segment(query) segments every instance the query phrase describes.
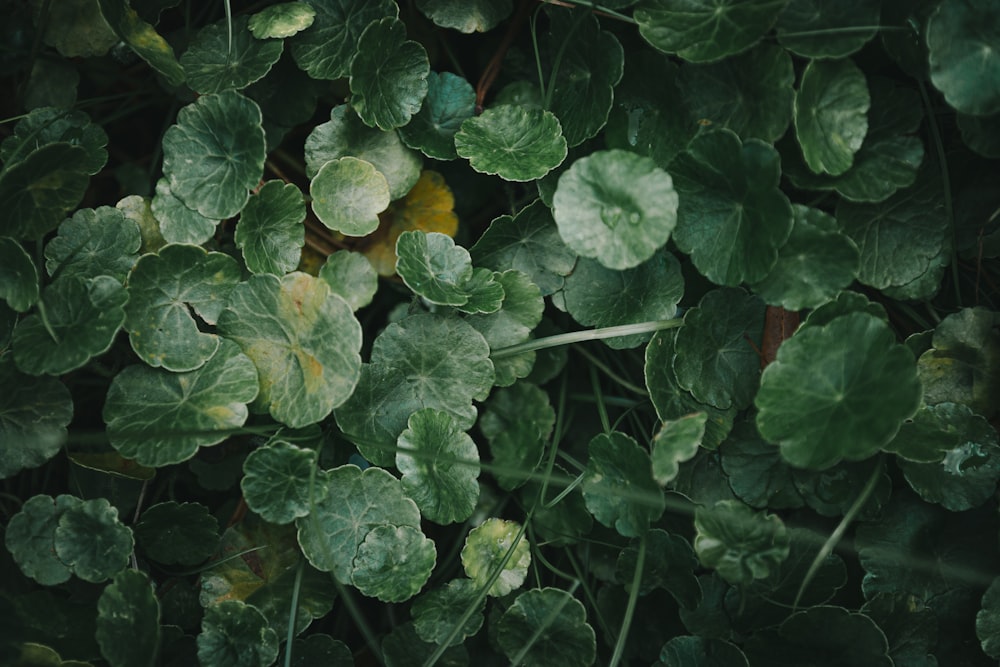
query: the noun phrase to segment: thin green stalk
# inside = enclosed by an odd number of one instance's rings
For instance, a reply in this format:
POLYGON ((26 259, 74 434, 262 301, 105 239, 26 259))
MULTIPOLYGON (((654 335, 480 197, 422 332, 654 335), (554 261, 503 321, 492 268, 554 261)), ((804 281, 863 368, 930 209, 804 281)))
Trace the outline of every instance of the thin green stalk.
POLYGON ((643 533, 640 539, 635 570, 634 571, 628 600, 620 631, 608 667, 616 667, 620 662, 624 652, 626 640, 629 632, 637 603, 644 566, 646 552, 647 534, 643 533))
POLYGON ((638 22, 632 17, 605 6, 586 0, 569 0, 565 3, 561 2, 555 2, 552 0, 542 0, 542 2, 559 6, 565 6, 565 4, 570 4, 581 7, 584 7, 609 17, 635 25, 638 22))
POLYGON ((872 31, 891 32, 899 32, 903 31, 910 32, 911 28, 900 26, 890 26, 871 25, 867 26, 854 26, 790 32, 779 32, 780 38, 794 38, 841 35, 860 34, 865 34, 872 31))
POLYGON ((493 351, 490 356, 495 359, 518 355, 530 351, 534 351, 558 346, 630 335, 650 333, 666 329, 677 328, 683 325, 683 318, 653 321, 571 332, 549 336, 502 348, 493 351))
POLYGON ((588 367, 591 384, 591 389, 594 396, 599 418, 605 433, 610 434, 611 430, 609 417, 606 406, 602 399, 602 392, 596 369, 592 366, 588 367))
POLYGON ((574 350, 585 357, 592 365, 602 372, 609 378, 626 389, 647 398, 649 395, 646 389, 635 384, 622 377, 604 363, 594 355, 582 348, 574 350))
POLYGON ((289 614, 285 648, 284 667, 290 667, 292 660, 292 647, 295 634, 295 627, 297 619, 297 610, 303 575, 305 559, 300 555, 299 558, 292 590, 292 596, 289 614))
POLYGON ((538 79, 540 96, 544 99, 546 92, 546 83, 542 67, 537 36, 537 28, 536 23, 538 14, 541 10, 541 4, 536 10, 529 19, 530 31, 538 79))
POLYGON ((562 602, 554 607, 538 626, 518 652, 511 658, 510 665, 519 665, 523 663, 524 658, 545 631, 559 615, 563 608, 580 584, 580 580, 575 580, 574 583, 567 592, 570 597, 564 598, 562 602))
MULTIPOLYGON (((589 15, 587 12, 579 12, 571 26, 569 31, 559 48, 553 60, 552 68, 550 72, 548 89, 545 91, 543 99, 543 109, 550 110, 553 96, 556 86, 555 84, 562 61, 571 39, 576 31, 582 23, 584 18, 589 15)), ((536 60, 538 58, 536 50, 536 60)))

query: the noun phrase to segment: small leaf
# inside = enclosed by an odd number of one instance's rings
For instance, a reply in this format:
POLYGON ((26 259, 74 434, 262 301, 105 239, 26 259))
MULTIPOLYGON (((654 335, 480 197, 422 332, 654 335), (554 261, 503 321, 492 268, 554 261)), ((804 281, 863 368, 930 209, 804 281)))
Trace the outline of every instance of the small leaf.
POLYGON ((27 500, 10 520, 5 531, 5 545, 22 573, 43 585, 51 586, 68 581, 72 573, 68 565, 59 558, 55 549, 55 531, 62 516, 70 509, 78 506, 82 501, 75 496, 61 495, 55 498, 44 495, 36 495, 27 500))
POLYGON ((948 0, 940 3, 927 22, 926 37, 929 56, 931 81, 944 95, 949 104, 960 112, 976 116, 990 115, 1000 111, 1000 55, 996 47, 1000 34, 1000 8, 987 0, 948 0))
MULTIPOLYGON (((688 540, 659 529, 651 529, 645 534, 646 548, 644 568, 639 586, 639 595, 647 595, 658 587, 667 590, 684 609, 693 609, 701 602, 702 596, 701 588, 694 573, 699 565, 697 556, 688 540)), ((623 550, 617 560, 616 567, 617 579, 626 582, 626 591, 632 592, 631 584, 638 562, 639 540, 634 538, 627 549, 623 550)))
POLYGON ((89 183, 88 168, 90 158, 86 149, 81 146, 61 142, 49 144, 31 152, 23 159, 0 170, 0 209, 6 213, 0 224, 0 235, 21 239, 38 239, 56 227, 66 213, 79 204, 89 183))
POLYGON ((5 444, 0 449, 0 479, 8 478, 24 469, 40 466, 58 453, 65 442, 67 434, 67 426, 73 418, 73 402, 69 391, 63 383, 52 377, 32 377, 17 370, 11 355, 4 355, 0 360, 0 386, 17 387, 18 391, 7 391, 0 393, 0 440, 5 444))
POLYGON ((434 542, 425 537, 419 529, 411 526, 380 525, 370 530, 358 548, 353 564, 352 583, 365 595, 376 598, 384 602, 401 602, 409 599, 419 592, 428 579, 436 561, 436 553, 434 542))
MULTIPOLYGON (((419 637, 429 643, 443 644, 464 616, 467 610, 474 605, 477 594, 476 584, 472 579, 457 578, 448 582, 445 586, 427 591, 414 600, 411 610, 411 614, 414 620, 414 628, 419 637)), ((449 646, 461 645, 465 638, 475 635, 482 626, 484 618, 483 613, 486 601, 484 597, 475 605, 476 609, 464 622, 460 631, 456 633, 449 646)))
POLYGON ((634 439, 624 433, 614 432, 595 436, 589 443, 589 457, 582 484, 584 499, 588 509, 601 524, 614 528, 624 537, 637 537, 647 530, 651 522, 656 520, 663 512, 665 505, 663 494, 654 481, 649 456, 634 439))
POLYGON ((225 19, 201 28, 194 36, 189 47, 180 58, 180 63, 185 72, 187 85, 202 95, 230 90, 240 90, 263 78, 280 58, 283 51, 283 41, 255 39, 248 28, 249 18, 244 14, 231 19, 225 19))
POLYGON ((280 39, 290 37, 304 30, 312 25, 316 15, 316 9, 304 2, 285 2, 267 7, 249 18, 248 28, 256 39, 280 39))
POLYGON ((737 423, 729 437, 719 448, 722 467, 732 491, 744 502, 755 509, 784 509, 801 507, 805 504, 796 487, 792 468, 781 456, 779 450, 760 437, 753 419, 737 423))
POLYGON ((330 229, 351 236, 364 236, 376 230, 379 224, 378 214, 388 207, 390 200, 389 186, 384 176, 370 163, 354 157, 342 157, 325 163, 309 184, 313 210, 319 220, 330 229))
POLYGON ((865 77, 861 70, 848 59, 832 61, 812 61, 803 72, 795 99, 794 116, 796 134, 806 162, 812 171, 836 176, 844 173, 852 166, 855 154, 860 149, 868 129, 867 113, 870 106, 870 97, 865 77))
POLYGON ((37 269, 31 258, 20 244, 11 238, 0 237, 0 298, 6 301, 13 310, 22 313, 30 309, 39 298, 39 278, 37 269))
POLYGON ((34 108, 15 125, 13 134, 5 139, 0 147, 0 158, 5 164, 6 168, 30 155, 34 150, 51 143, 65 142, 84 148, 89 156, 84 165, 86 173, 94 176, 106 165, 108 136, 101 126, 92 122, 89 116, 81 111, 73 111, 51 107, 34 108))
POLYGON ((118 511, 104 498, 96 498, 68 507, 60 516, 53 536, 56 555, 82 580, 95 583, 107 580, 125 569, 134 545, 132 531, 118 520, 118 511))
POLYGON ((297 64, 313 78, 335 80, 348 75, 352 60, 357 52, 361 34, 370 23, 386 17, 398 16, 398 6, 390 0, 308 0, 307 4, 316 12, 313 24, 290 40, 292 54, 297 64))
POLYGON ((668 239, 677 221, 678 198, 670 175, 657 167, 651 159, 621 150, 595 152, 574 162, 560 178, 553 200, 553 213, 561 236, 569 247, 582 256, 594 258, 607 268, 619 270, 635 267, 651 257, 668 239))
POLYGON ((596 656, 596 637, 593 629, 586 621, 586 611, 582 603, 563 590, 547 587, 523 592, 504 613, 497 625, 497 642, 505 655, 513 660, 517 655, 522 660, 517 663, 532 667, 583 667, 593 664, 596 656), (535 638, 534 644, 526 645, 530 638, 535 638))
POLYGON ((150 559, 163 564, 195 565, 204 561, 215 552, 218 542, 218 522, 208 511, 207 507, 199 503, 178 503, 173 500, 151 506, 145 511, 135 526, 136 541, 150 559))
POLYGON ((531 554, 529 542, 522 534, 518 540, 521 526, 515 522, 496 518, 490 518, 470 531, 461 552, 461 560, 466 575, 474 581, 477 589, 484 587, 493 579, 487 595, 501 597, 520 587, 524 583, 531 560, 531 554))
POLYGON ((651 457, 653 477, 659 485, 665 485, 677 475, 678 464, 691 459, 697 452, 704 434, 707 416, 704 412, 692 414, 677 420, 666 420, 654 437, 651 457))
POLYGON ((97 618, 96 639, 101 648, 101 653, 112 667, 149 667, 154 664, 160 641, 160 607, 149 578, 139 570, 122 570, 103 591, 97 603, 97 618))
POLYGON ((810 58, 842 58, 857 51, 877 34, 880 17, 880 3, 876 0, 853 0, 831 3, 820 0, 792 0, 780 15, 776 28, 778 42, 785 48, 799 56, 810 58))
POLYGON ((555 423, 555 413, 545 392, 535 385, 525 382, 519 382, 511 386, 493 392, 478 423, 480 430, 489 443, 490 451, 493 457, 492 465, 496 467, 494 474, 500 487, 505 490, 511 490, 523 484, 541 460, 546 442, 550 436, 555 423))
POLYGON ((300 448, 286 442, 281 441, 252 451, 243 464, 244 475, 240 484, 247 506, 268 522, 276 524, 285 524, 309 513, 310 487, 314 479, 316 454, 312 450, 300 448))
POLYGON ((563 136, 559 121, 552 112, 511 105, 501 105, 485 110, 481 115, 471 117, 464 121, 455 136, 456 150, 459 156, 469 159, 471 167, 477 172, 497 175, 508 181, 530 181, 540 178, 562 163, 568 152, 566 140, 563 136))
POLYGON ((427 80, 430 70, 427 53, 419 43, 406 39, 406 26, 397 18, 386 18, 369 24, 358 39, 357 52, 350 67, 351 104, 366 124, 388 130, 405 125, 420 108, 428 89, 427 80))
POLYGON ((235 600, 227 600, 207 608, 201 624, 201 632, 197 638, 197 655, 201 664, 223 667, 267 667, 278 657, 279 640, 275 631, 269 627, 265 618, 256 608, 235 600))
POLYGON ((371 303, 378 288, 378 277, 373 267, 361 254, 344 250, 339 250, 328 256, 326 261, 320 269, 318 277, 327 282, 333 293, 342 297, 351 307, 355 311, 371 303))
POLYGON ((407 146, 421 151, 424 155, 440 160, 452 160, 458 157, 455 147, 454 137, 463 122, 475 114, 475 92, 470 83, 460 76, 447 72, 438 73, 433 71, 429 74, 427 95, 420 110, 407 125, 399 128, 399 135, 407 146))
POLYGON ((697 534, 694 540, 694 547, 703 566, 715 569, 720 576, 731 584, 750 584, 753 580, 767 577, 789 554, 789 539, 785 526, 779 517, 756 512, 737 501, 720 501, 710 508, 699 507, 695 511, 695 526, 697 534))
POLYGON ((58 235, 47 243, 45 248, 46 268, 49 275, 55 278, 74 276, 91 279, 101 275, 111 276, 122 283, 137 260, 141 242, 139 226, 116 208, 102 206, 96 209, 81 209, 59 226, 58 235))
POLYGON ((284 184, 279 181, 268 181, 251 197, 241 214, 234 233, 234 243, 241 250, 248 269, 254 273, 269 273, 280 276, 293 270, 298 266, 305 237, 305 231, 302 224, 306 214, 304 202, 301 192, 294 184, 284 184))
POLYGON ((174 194, 170 187, 168 178, 164 177, 157 181, 154 196, 150 205, 150 209, 158 225, 157 230, 163 240, 168 243, 184 243, 200 245, 208 241, 215 233, 219 220, 209 218, 189 207, 174 194))
POLYGON ((924 400, 929 405, 945 402, 956 402, 968 404, 975 412, 989 419, 994 415, 998 405, 996 397, 1000 394, 1000 337, 995 330, 995 313, 981 307, 965 309, 947 316, 935 329, 932 341, 934 347, 920 355, 918 367, 919 376, 924 388, 924 400))
POLYGON ((658 662, 652 667, 749 667, 746 657, 740 649, 731 643, 716 638, 692 636, 678 636, 673 638, 663 646, 660 652, 658 662))
POLYGON ((418 9, 440 27, 455 29, 463 33, 488 32, 511 14, 512 0, 417 0, 418 9))

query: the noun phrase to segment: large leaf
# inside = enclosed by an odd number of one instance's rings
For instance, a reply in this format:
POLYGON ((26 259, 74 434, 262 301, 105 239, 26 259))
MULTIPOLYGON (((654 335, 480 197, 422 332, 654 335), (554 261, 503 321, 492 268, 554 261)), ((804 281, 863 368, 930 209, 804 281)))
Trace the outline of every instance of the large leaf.
POLYGON ((0 440, 5 444, 0 449, 0 479, 8 478, 24 469, 40 466, 58 453, 64 444, 67 433, 66 428, 73 416, 73 402, 67 387, 57 379, 49 377, 32 377, 17 370, 9 354, 0 359, 0 386, 17 387, 17 391, 7 391, 0 393, 0 440))
POLYGON ((465 619, 460 631, 454 635, 451 645, 461 644, 465 638, 476 634, 482 625, 484 618, 485 597, 475 604, 477 590, 473 580, 464 578, 455 578, 442 587, 427 591, 415 600, 410 610, 414 620, 414 628, 423 641, 441 644, 452 634, 452 630, 461 622, 467 609, 475 605, 476 611, 465 619))
POLYGON ((360 367, 361 327, 347 302, 333 293, 323 280, 301 273, 293 273, 280 278, 266 274, 255 275, 233 290, 228 306, 219 318, 218 327, 222 335, 237 342, 256 367, 261 381, 257 405, 269 411, 272 417, 292 427, 300 427, 320 421, 350 396, 359 379, 360 367))
POLYGON ((807 662, 820 667, 836 667, 847 663, 859 667, 890 667, 894 664, 888 655, 888 644, 885 636, 873 620, 866 615, 835 606, 818 606, 794 613, 782 623, 777 633, 760 633, 747 644, 746 651, 752 664, 767 667, 807 662), (773 660, 774 655, 782 656, 773 660))
POLYGON ((463 122, 455 136, 456 150, 459 156, 469 159, 471 167, 476 171, 488 174, 495 174, 508 181, 530 181, 540 178, 562 163, 568 153, 567 144, 557 117, 549 111, 512 105, 500 105, 486 110, 480 115, 469 118, 463 122))
POLYGON ((419 43, 406 39, 406 26, 397 18, 386 18, 369 24, 359 38, 357 44, 357 53, 351 63, 350 74, 351 104, 366 124, 388 130, 406 125, 421 106, 428 89, 427 79, 430 69, 427 53, 419 43))
POLYGON ((180 64, 184 69, 188 86, 202 95, 230 90, 240 90, 265 76, 282 55, 284 41, 258 39, 252 35, 248 27, 249 17, 242 15, 229 20, 225 19, 200 29, 195 35, 189 47, 180 58, 180 64))
POLYGON ((855 154, 860 149, 868 129, 867 113, 870 106, 870 97, 864 73, 848 59, 832 61, 813 60, 804 70, 795 99, 794 116, 796 135, 807 164, 813 172, 834 175, 843 174, 852 166, 855 154))
POLYGON ((390 0, 307 0, 308 4, 315 10, 315 17, 312 25, 291 39, 291 51, 297 64, 312 77, 318 79, 338 79, 348 75, 351 62, 358 49, 358 39, 369 23, 387 17, 396 17, 399 8, 390 0))
POLYGON ((593 629, 586 621, 586 611, 583 604, 565 591, 550 587, 530 590, 519 595, 512 605, 504 612, 497 625, 497 641, 506 656, 513 660, 517 655, 520 659, 515 662, 531 667, 582 667, 593 664, 596 654, 596 637, 593 629))
POLYGON ((502 287, 492 279, 492 272, 474 271, 469 253, 465 248, 456 245, 450 237, 444 234, 406 231, 399 236, 396 246, 397 262, 397 273, 407 286, 420 296, 435 304, 455 306, 464 312, 494 312, 499 309, 504 295, 502 287))
POLYGON ((624 537, 638 537, 646 531, 650 523, 659 517, 665 506, 663 495, 653 478, 649 456, 631 436, 618 432, 596 435, 589 443, 589 458, 583 480, 583 495, 588 509, 601 524, 614 528, 624 537))
POLYGON ((670 175, 656 166, 653 160, 625 151, 616 149, 595 152, 573 163, 560 178, 553 200, 553 212, 561 237, 572 250, 585 257, 592 257, 609 269, 621 270, 635 267, 650 258, 667 241, 677 222, 678 198, 670 175))
POLYGON ((434 542, 424 536, 420 529, 412 526, 379 525, 371 529, 358 547, 353 566, 352 583, 364 594, 386 602, 401 602, 409 599, 419 592, 429 577, 436 561, 436 552, 434 542))
POLYGON ((945 0, 928 19, 926 38, 929 51, 930 75, 932 83, 943 92, 947 101, 960 112, 977 116, 989 115, 1000 111, 1000 55, 996 47, 1000 34, 1000 7, 989 0, 945 0))

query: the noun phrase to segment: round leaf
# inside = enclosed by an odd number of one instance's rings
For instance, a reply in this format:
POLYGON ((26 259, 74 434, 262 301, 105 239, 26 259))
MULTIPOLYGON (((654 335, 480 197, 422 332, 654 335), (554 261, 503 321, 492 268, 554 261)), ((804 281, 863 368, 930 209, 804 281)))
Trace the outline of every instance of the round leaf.
POLYGON ((265 140, 260 109, 255 102, 237 92, 225 92, 201 96, 193 103, 181 109, 176 122, 163 135, 163 171, 172 193, 188 207, 211 219, 224 219, 234 216, 242 210, 249 197, 249 190, 257 185, 262 176, 265 154, 265 140))
POLYGON ((76 206, 82 198, 89 182, 88 171, 90 156, 82 146, 60 142, 50 144, 30 152, 27 157, 11 165, 7 165, 0 173, 0 209, 6 213, 0 224, 0 235, 21 239, 37 239, 54 229, 68 211, 76 206))
POLYGON ((876 0, 849 0, 833 3, 816 0, 792 0, 780 15, 776 28, 777 37, 780 44, 797 55, 810 58, 841 58, 856 52, 877 33, 880 19, 880 2, 876 0))
MULTIPOLYGON (((646 533, 646 557, 639 587, 639 595, 645 595, 660 587, 666 589, 684 609, 694 609, 702 600, 702 590, 694 573, 698 566, 698 559, 688 540, 659 529, 652 529, 646 533)), ((621 552, 616 565, 617 579, 626 582, 626 590, 631 592, 632 588, 631 584, 638 562, 639 540, 633 540, 629 547, 621 552)))
POLYGON ((739 648, 721 639, 691 636, 679 636, 673 638, 662 647, 659 656, 659 660, 654 667, 749 667, 746 657, 739 648))
POLYGON ((476 610, 464 622, 459 632, 455 633, 450 645, 459 645, 468 637, 476 634, 482 625, 486 599, 482 597, 476 605, 477 590, 475 582, 470 579, 458 578, 448 582, 445 586, 428 591, 417 598, 411 608, 411 614, 414 620, 414 628, 419 637, 427 642, 442 644, 452 635, 452 631, 460 622, 469 608, 475 606, 476 610))
POLYGON ((45 246, 46 268, 49 275, 55 277, 79 276, 85 279, 107 274, 122 282, 137 259, 141 243, 139 226, 116 208, 103 206, 96 209, 81 209, 59 226, 58 235, 45 246))
POLYGON ((332 230, 351 236, 364 236, 376 230, 379 224, 378 214, 386 209, 390 202, 389 185, 384 176, 370 162, 352 157, 342 157, 325 163, 310 183, 313 211, 323 224, 332 230))
POLYGON ((971 444, 979 443, 990 439, 991 428, 983 417, 975 414, 969 406, 959 403, 944 402, 932 405, 925 405, 909 420, 903 424, 896 436, 884 449, 897 454, 903 459, 918 463, 934 463, 942 461, 949 451, 953 452, 971 444))
POLYGON ((473 273, 469 252, 454 242, 449 236, 438 233, 425 233, 405 230, 399 237, 396 244, 397 265, 396 272, 415 293, 433 303, 443 305, 461 306, 469 300, 469 294, 465 288, 473 273))
POLYGON ((304 2, 285 2, 267 7, 249 18, 248 26, 251 33, 258 39, 285 38, 290 37, 311 26, 316 16, 316 9, 304 2))
POLYGON ((694 540, 694 548, 703 566, 715 569, 720 576, 731 584, 744 585, 769 576, 789 554, 789 539, 785 526, 779 517, 756 512, 739 501, 720 501, 710 508, 700 507, 695 510, 695 526, 697 533, 694 540))
POLYGON ((25 469, 40 466, 58 453, 65 442, 67 433, 66 427, 73 418, 73 402, 69 391, 63 383, 52 377, 34 377, 18 372, 10 354, 0 358, 0 386, 16 387, 17 391, 0 392, 0 440, 5 444, 0 449, 0 479, 5 479, 25 469))
POLYGON ((931 81, 944 95, 949 104, 962 113, 978 116, 990 115, 1000 111, 1000 51, 996 48, 1000 35, 1000 7, 989 0, 945 0, 928 19, 926 37, 929 55, 931 81))
POLYGON ((309 0, 308 4, 316 11, 313 24, 307 29, 296 35, 291 41, 292 54, 297 64, 313 78, 335 80, 348 75, 351 62, 358 49, 360 35, 371 22, 390 16, 395 17, 398 13, 398 6, 390 0, 309 0))
POLYGON ((488 595, 496 597, 504 596, 523 584, 531 561, 530 545, 521 533, 520 526, 516 522, 495 518, 490 518, 469 532, 461 552, 461 560, 466 575, 475 582, 477 590, 485 586, 492 580, 488 595))
POLYGON ((480 430, 489 443, 490 451, 493 457, 492 465, 496 468, 494 474, 501 488, 511 490, 524 483, 541 460, 544 450, 544 446, 550 435, 555 422, 555 413, 549 402, 547 394, 537 386, 526 382, 519 382, 508 388, 500 389, 492 393, 478 425, 480 430))
POLYGON ((511 12, 511 0, 416 0, 418 9, 440 27, 455 29, 463 33, 484 32, 489 31, 506 18, 511 12))
POLYGON ((97 624, 95 636, 104 657, 112 667, 148 667, 154 664, 160 640, 160 614, 159 605, 149 578, 139 570, 122 570, 103 591, 97 603, 97 624))
POLYGON ((199 245, 209 240, 215 232, 219 220, 209 218, 189 207, 173 194, 167 178, 160 178, 156 185, 155 194, 149 207, 158 225, 158 232, 163 240, 169 243, 187 243, 199 245))
POLYGON ((364 594, 386 602, 401 602, 409 599, 419 592, 428 579, 435 564, 436 554, 434 543, 423 535, 417 527, 382 525, 372 529, 358 547, 353 566, 352 583, 364 594))
POLYGON ((497 625, 497 642, 507 657, 514 661, 516 656, 521 658, 515 662, 530 667, 585 667, 594 663, 596 655, 596 637, 593 629, 586 621, 586 611, 582 603, 565 591, 550 587, 530 590, 519 595, 512 605, 504 612, 497 625))
POLYGON ((126 568, 134 543, 132 531, 118 520, 118 511, 104 497, 83 501, 67 508, 59 518, 54 534, 55 554, 82 580, 95 583, 107 580, 126 568))
POLYGON ((198 370, 181 373, 172 373, 142 365, 128 366, 114 378, 108 393, 103 412, 110 441, 119 453, 142 464, 155 467, 181 462, 193 457, 199 447, 216 444, 226 439, 232 430, 243 425, 248 415, 247 405, 258 393, 257 373, 252 362, 230 341, 223 339, 218 349, 198 370))
POLYGON ((761 633, 745 646, 751 664, 758 664, 761 659, 772 655, 776 650, 796 663, 815 661, 814 656, 832 656, 817 664, 832 665, 850 664, 859 667, 890 667, 894 664, 887 654, 888 648, 885 634, 868 615, 849 611, 844 608, 832 606, 819 606, 799 611, 788 617, 779 629, 779 637, 785 641, 772 639, 765 633, 761 633))
POLYGON ((664 485, 673 479, 678 474, 678 464, 693 458, 697 452, 705 433, 706 413, 701 412, 689 415, 676 420, 666 420, 654 437, 651 457, 653 475, 658 484, 664 485))
POLYGON ((895 342, 892 332, 882 320, 863 312, 855 312, 836 318, 824 326, 806 326, 780 346, 776 360, 764 370, 755 403, 759 411, 756 420, 762 437, 780 445, 783 458, 794 466, 818 470, 829 467, 842 460, 860 460, 869 457, 891 440, 904 420, 915 412, 921 400, 921 388, 912 354, 903 346, 895 342))
POLYGON ((865 77, 861 70, 848 59, 831 61, 813 61, 804 70, 795 99, 794 116, 796 135, 807 165, 814 172, 835 175, 843 174, 852 166, 855 154, 860 148, 868 130, 867 112, 870 106, 870 97, 865 77))
POLYGON ((74 496, 62 495, 55 498, 44 495, 36 495, 26 501, 17 513, 11 517, 5 532, 5 546, 23 574, 46 586, 51 586, 68 581, 71 575, 70 567, 58 557, 55 550, 55 531, 63 514, 71 508, 78 506, 82 501, 74 496))
POLYGON ((342 297, 355 311, 369 304, 378 290, 378 277, 371 263, 367 261, 363 255, 345 250, 341 250, 331 254, 320 269, 318 277, 327 282, 333 293, 342 297))
POLYGON ((499 105, 464 121, 454 138, 456 150, 459 156, 469 159, 471 167, 477 172, 498 175, 507 181, 530 181, 540 178, 562 163, 568 152, 567 144, 556 116, 548 111, 511 105, 499 105))
POLYGON ((178 503, 173 500, 150 506, 135 525, 135 535, 137 542, 147 557, 159 563, 192 566, 203 562, 216 551, 219 542, 218 531, 218 522, 209 512, 207 507, 199 503, 178 503))
POLYGON ((569 247, 582 256, 594 258, 607 268, 621 270, 635 267, 651 257, 668 239, 677 221, 678 198, 670 175, 656 166, 652 159, 618 149, 596 152, 573 163, 560 178, 553 200, 553 213, 561 236, 569 247))
POLYGON ((588 509, 601 524, 614 528, 624 537, 638 537, 648 529, 650 523, 660 517, 665 507, 664 497, 653 478, 649 456, 632 437, 619 432, 596 435, 589 443, 589 456, 582 483, 584 500, 588 509))
POLYGON ((240 484, 247 506, 268 522, 276 524, 285 524, 309 513, 309 501, 310 489, 315 473, 315 452, 280 441, 274 444, 253 451, 246 459, 243 466, 244 474, 240 484))
POLYGON ((784 509, 801 507, 805 503, 796 488, 792 468, 781 458, 780 451, 759 436, 754 420, 738 422, 729 437, 719 448, 723 470, 733 491, 743 502, 756 509, 784 509))
POLYGON ((399 135, 408 146, 419 150, 427 156, 440 160, 451 160, 458 157, 455 147, 454 137, 463 122, 474 115, 475 107, 475 92, 470 83, 460 76, 447 72, 438 73, 430 72, 428 79, 428 93, 420 110, 407 125, 399 128, 399 135))
POLYGON ((369 24, 358 39, 357 52, 350 67, 351 104, 366 124, 388 130, 405 125, 420 108, 428 89, 427 80, 430 70, 427 53, 419 43, 406 39, 406 26, 397 18, 386 18, 369 24))
POLYGON ((263 40, 255 38, 248 28, 249 19, 245 14, 208 25, 197 32, 188 48, 180 58, 180 64, 184 69, 188 86, 202 95, 230 90, 239 90, 264 77, 281 56, 284 43, 280 40, 263 40))
POLYGON ((197 638, 197 655, 201 664, 219 667, 268 667, 278 657, 279 639, 274 630, 268 626, 266 619, 256 608, 235 600, 227 600, 207 608, 201 623, 201 632, 197 638))
POLYGON ((235 229, 234 240, 237 247, 241 250, 248 269, 254 273, 269 273, 280 276, 293 270, 298 266, 305 237, 303 222, 306 213, 302 194, 294 184, 284 184, 279 181, 268 181, 252 196, 243 210, 235 229))
POLYGON ((34 108, 15 126, 13 134, 5 139, 0 147, 0 157, 8 168, 29 155, 38 148, 52 143, 65 142, 85 148, 89 158, 83 166, 88 174, 96 174, 103 168, 107 160, 106 146, 109 139, 102 127, 92 122, 87 113, 51 107, 34 108))
MULTIPOLYGON (((537 287, 526 275, 514 269, 500 273, 493 274, 494 282, 502 288, 504 295, 500 310, 492 313, 470 315, 465 320, 484 336, 492 351, 528 340, 532 331, 542 320, 544 301, 537 287)), ((502 387, 512 385, 517 379, 528 376, 533 368, 536 356, 534 351, 492 359, 496 375, 494 384, 502 387)))

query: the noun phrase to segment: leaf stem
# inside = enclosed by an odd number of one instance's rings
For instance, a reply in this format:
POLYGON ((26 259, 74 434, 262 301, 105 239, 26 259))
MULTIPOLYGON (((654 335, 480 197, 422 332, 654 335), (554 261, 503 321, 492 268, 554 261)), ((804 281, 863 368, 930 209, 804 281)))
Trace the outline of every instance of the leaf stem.
POLYGON ((668 320, 649 321, 640 323, 614 326, 553 335, 494 350, 491 354, 492 359, 503 358, 532 351, 564 345, 623 336, 650 333, 666 329, 677 328, 683 325, 683 318, 675 318, 668 320))
POLYGON ((640 538, 639 547, 628 600, 620 631, 608 667, 617 667, 621 660, 625 647, 626 640, 630 629, 636 606, 643 572, 647 541, 647 533, 643 533, 640 538))
POLYGON ((297 618, 298 601, 300 592, 305 560, 300 553, 293 585, 285 647, 284 667, 290 667, 292 660, 292 647, 295 634, 295 626, 297 618))
MULTIPOLYGON (((550 110, 559 70, 563 59, 570 42, 574 34, 582 24, 584 19, 589 14, 585 12, 579 12, 575 18, 565 38, 560 45, 553 61, 550 73, 548 89, 544 91, 543 104, 543 109, 550 110)), ((536 55, 537 53, 537 44, 536 46, 536 55)))
POLYGON ((902 26, 890 26, 870 25, 868 26, 854 26, 790 32, 779 32, 778 36, 782 38, 793 38, 836 35, 855 34, 857 33, 862 34, 872 31, 893 32, 911 31, 910 28, 902 26))
POLYGON ((574 0, 570 1, 558 0, 540 0, 541 3, 565 7, 583 6, 590 9, 595 13, 629 23, 634 25, 638 23, 634 18, 605 6, 586 0, 574 0))

